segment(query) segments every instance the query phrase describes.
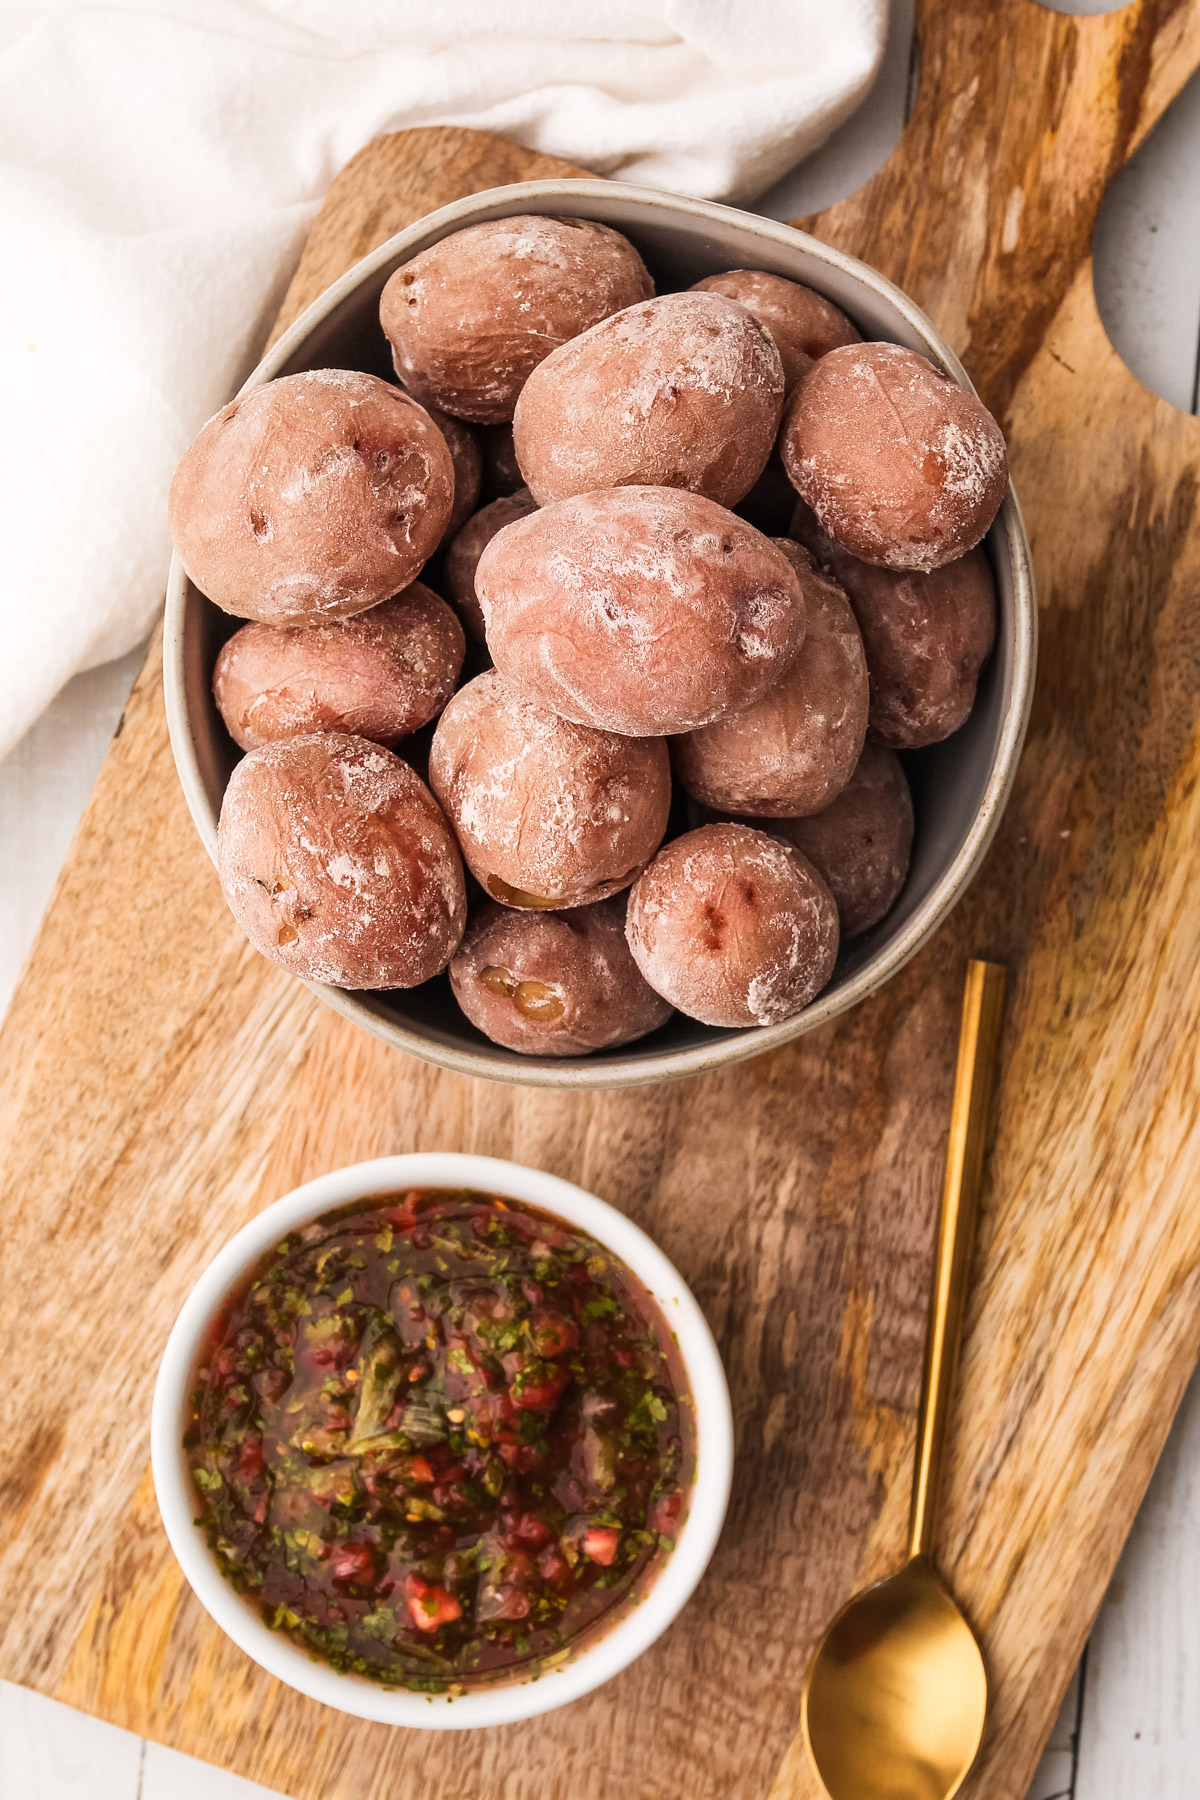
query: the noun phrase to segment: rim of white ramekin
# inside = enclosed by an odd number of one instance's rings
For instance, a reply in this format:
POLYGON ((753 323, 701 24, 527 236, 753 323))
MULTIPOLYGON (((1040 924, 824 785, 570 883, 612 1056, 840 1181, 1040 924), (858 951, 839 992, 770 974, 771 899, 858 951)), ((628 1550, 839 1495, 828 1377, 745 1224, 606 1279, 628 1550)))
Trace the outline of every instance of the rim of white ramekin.
POLYGON ((153 1477, 159 1509, 172 1549, 194 1594, 221 1629, 265 1671, 316 1701, 367 1720, 422 1729, 463 1729, 512 1723, 539 1715, 587 1694, 620 1672, 653 1643, 678 1615, 704 1573, 721 1531, 729 1495, 733 1456, 732 1415, 724 1369, 707 1321, 680 1274, 649 1236, 608 1202, 554 1175, 505 1160, 452 1152, 426 1152, 389 1156, 337 1169, 304 1184, 267 1207, 225 1244, 192 1287, 165 1346, 154 1394, 151 1428, 153 1477), (228 1292, 257 1260, 293 1228, 343 1203, 410 1187, 466 1187, 528 1202, 585 1231, 626 1263, 653 1295, 674 1333, 695 1408, 696 1460, 689 1510, 676 1542, 644 1596, 610 1627, 557 1668, 533 1680, 519 1681, 451 1697, 390 1690, 312 1659, 282 1634, 272 1631, 220 1573, 194 1519, 195 1501, 182 1446, 185 1409, 195 1362, 205 1331, 228 1292))

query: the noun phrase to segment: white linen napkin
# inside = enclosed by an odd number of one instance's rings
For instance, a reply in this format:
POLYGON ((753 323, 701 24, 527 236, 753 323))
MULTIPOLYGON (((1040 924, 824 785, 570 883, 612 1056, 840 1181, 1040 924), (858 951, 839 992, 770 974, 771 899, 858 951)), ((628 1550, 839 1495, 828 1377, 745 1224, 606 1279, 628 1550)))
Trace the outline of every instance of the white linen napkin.
POLYGON ((148 632, 161 601, 169 556, 164 504, 172 470, 191 437, 248 373, 324 192, 340 166, 374 134, 440 122, 500 132, 608 175, 706 197, 746 200, 763 191, 846 118, 871 83, 883 45, 887 0, 505 0, 109 0, 96 4, 11 0, 0 9, 0 621, 0 756, 18 739, 70 675, 126 652, 148 632))

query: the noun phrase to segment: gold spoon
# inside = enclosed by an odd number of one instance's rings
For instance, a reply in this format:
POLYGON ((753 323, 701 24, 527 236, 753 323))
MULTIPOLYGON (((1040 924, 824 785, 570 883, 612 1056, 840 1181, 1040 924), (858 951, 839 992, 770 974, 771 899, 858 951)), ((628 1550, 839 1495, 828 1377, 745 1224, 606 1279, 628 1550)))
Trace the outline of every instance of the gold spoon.
POLYGON ((936 1499, 970 1263, 1006 975, 1001 966, 974 960, 968 966, 930 1305, 909 1534, 909 1560, 899 1573, 854 1596, 829 1627, 810 1668, 803 1703, 804 1730, 816 1768, 831 1800, 952 1800, 977 1755, 987 1710, 986 1674, 978 1642, 931 1560, 936 1499))

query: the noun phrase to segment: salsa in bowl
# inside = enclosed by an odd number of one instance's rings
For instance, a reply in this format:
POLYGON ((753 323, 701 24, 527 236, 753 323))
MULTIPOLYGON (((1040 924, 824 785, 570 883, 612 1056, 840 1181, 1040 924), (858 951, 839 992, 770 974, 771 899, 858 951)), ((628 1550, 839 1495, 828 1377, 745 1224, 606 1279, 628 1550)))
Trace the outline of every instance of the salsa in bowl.
POLYGON ((155 1398, 152 1457, 160 1510, 185 1575, 215 1620, 258 1662, 302 1692, 356 1714, 399 1724, 449 1727, 508 1722, 549 1709, 596 1687, 642 1651, 678 1612, 707 1564, 724 1516, 731 1462, 729 1401, 718 1354, 696 1303, 663 1254, 622 1214, 557 1178, 489 1159, 433 1154, 389 1158, 330 1174, 274 1204, 226 1246, 193 1290, 167 1345, 155 1398))

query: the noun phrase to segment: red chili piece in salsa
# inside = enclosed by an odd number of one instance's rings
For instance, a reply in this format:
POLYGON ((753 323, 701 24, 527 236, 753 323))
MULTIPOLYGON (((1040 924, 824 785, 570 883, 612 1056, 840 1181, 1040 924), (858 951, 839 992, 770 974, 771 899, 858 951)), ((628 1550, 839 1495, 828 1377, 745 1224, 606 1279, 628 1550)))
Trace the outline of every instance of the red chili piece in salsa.
POLYGON ((594 1240, 527 1205, 471 1192, 411 1191, 332 1211, 283 1240, 223 1306, 200 1357, 185 1438, 207 1540, 222 1571, 272 1625, 340 1670, 424 1692, 452 1691, 515 1671, 536 1676, 644 1592, 683 1520, 695 1446, 692 1408, 669 1327, 634 1274, 594 1240))

